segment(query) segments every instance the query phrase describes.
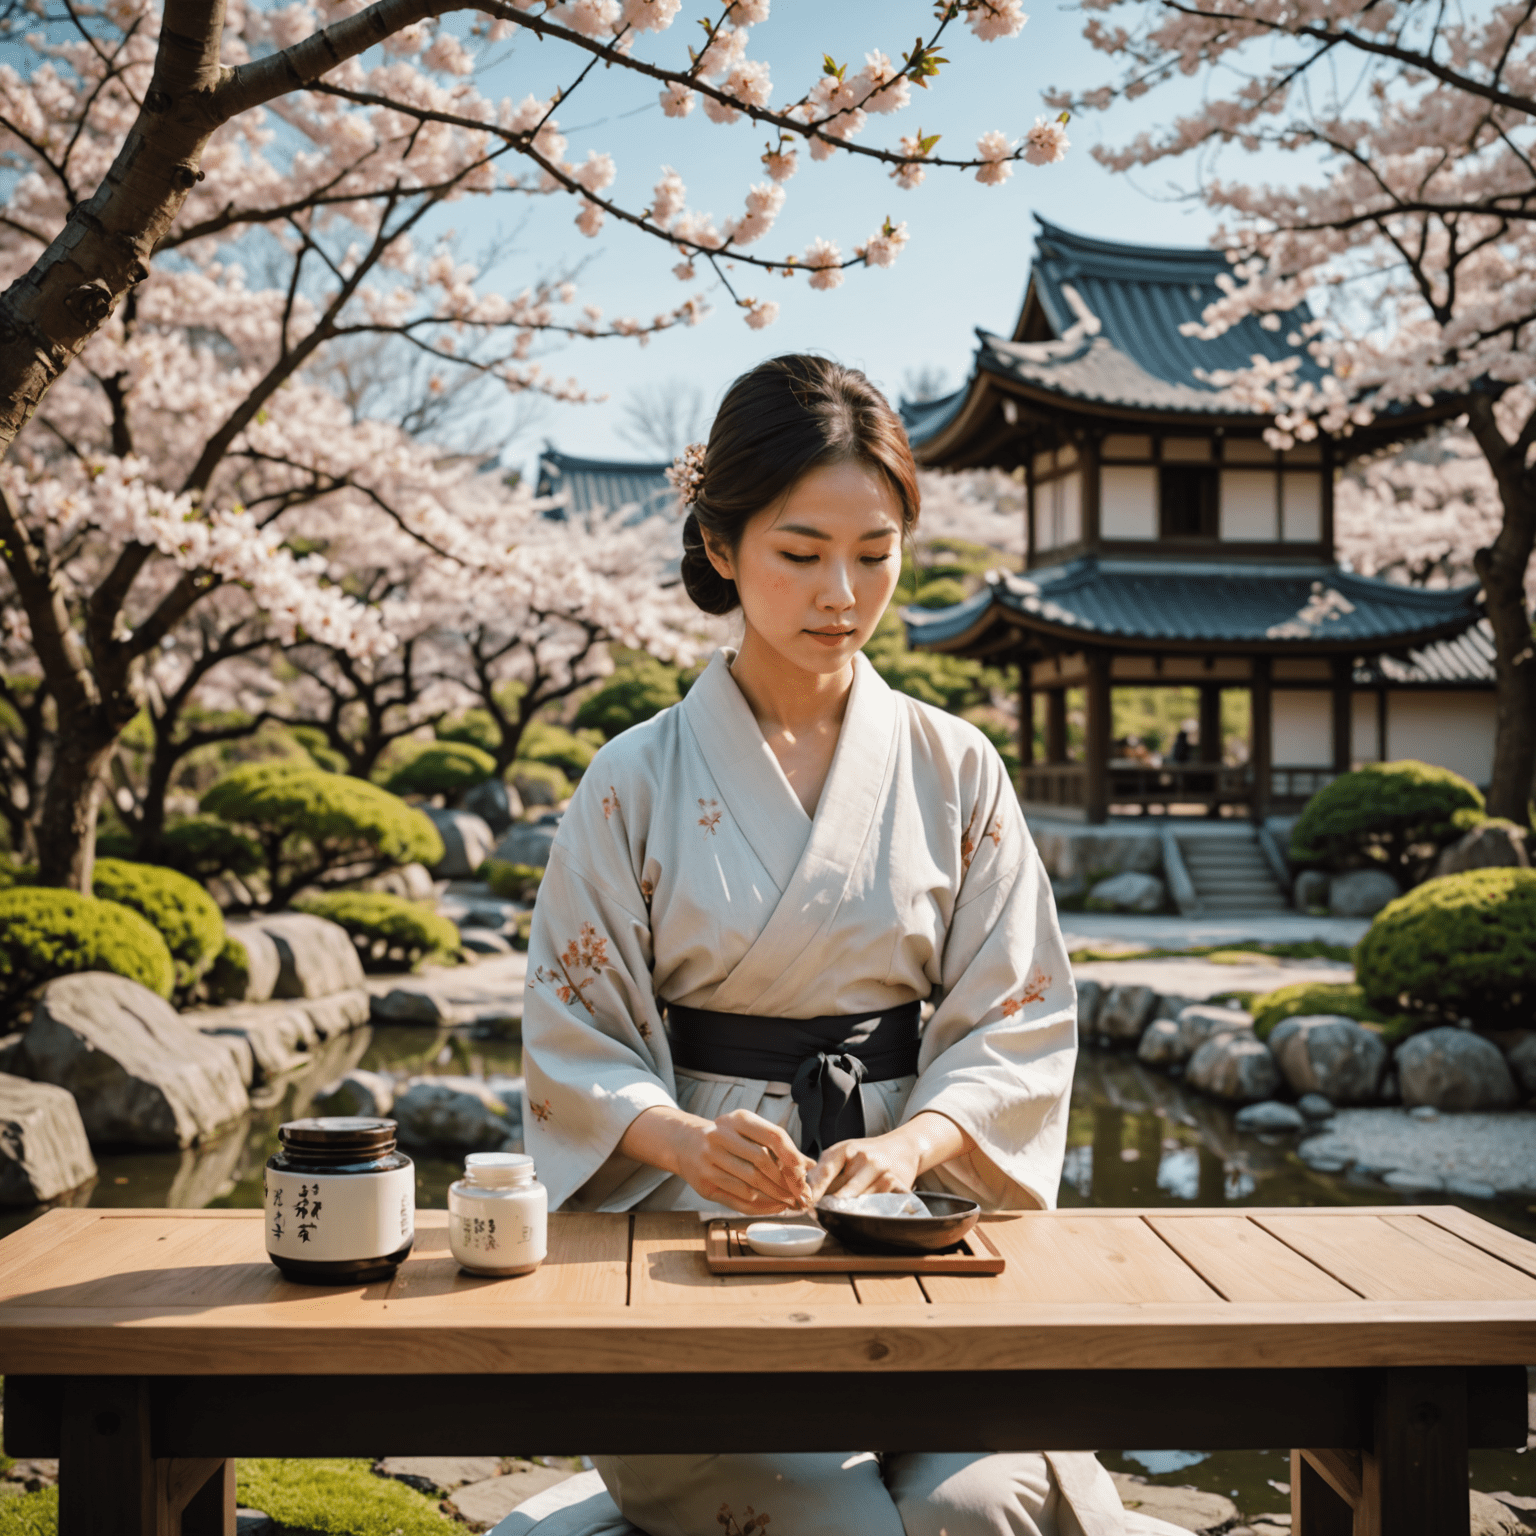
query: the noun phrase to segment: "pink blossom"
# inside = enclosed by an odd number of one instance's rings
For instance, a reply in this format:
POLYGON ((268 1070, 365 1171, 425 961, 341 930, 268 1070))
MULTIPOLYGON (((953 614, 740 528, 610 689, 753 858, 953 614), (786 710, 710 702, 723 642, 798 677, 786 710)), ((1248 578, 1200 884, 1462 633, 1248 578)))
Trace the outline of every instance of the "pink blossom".
POLYGON ((1002 131, 992 130, 980 136, 977 141, 977 153, 985 163, 976 172, 976 180, 984 185, 1000 185, 1011 177, 1013 168, 1011 160, 1014 150, 1013 144, 1002 131))
POLYGON ((606 215, 605 210, 592 201, 583 199, 575 221, 577 228, 587 237, 595 237, 600 231, 605 221, 606 215))
POLYGON ((684 209, 686 201, 686 189, 680 175, 670 167, 664 167, 662 176, 653 189, 651 209, 651 219, 664 228, 684 209))
POLYGON ((708 94, 703 94, 702 99, 703 109, 706 117, 712 122, 722 125, 732 124, 740 118, 741 114, 737 108, 708 94))
POLYGON ((786 195, 781 186, 759 183, 753 185, 746 197, 747 212, 735 224, 731 232, 731 240, 738 245, 747 245, 762 237, 771 228, 784 204, 786 195))
POLYGON ((807 247, 800 264, 811 271, 809 281, 811 288, 821 290, 833 290, 842 284, 844 275, 840 268, 841 254, 837 244, 819 236, 807 247))
POLYGON ((793 176, 797 168, 797 150, 793 147, 765 153, 762 157, 762 161, 769 176, 775 181, 780 183, 785 182, 793 176))
POLYGON ((765 328, 775 322, 779 313, 779 306, 776 301, 745 300, 747 309, 746 322, 750 328, 758 330, 765 328))
POLYGON ((1049 121, 1041 115, 1025 135, 1025 160, 1032 165, 1054 164, 1065 158, 1069 143, 1064 124, 1058 121, 1049 121))
POLYGON ((640 31, 663 31, 671 25, 681 7, 681 0, 623 0, 623 20, 632 27, 640 31))
POLYGON ((1016 36, 1021 32, 1028 19, 1022 8, 1021 0, 978 0, 968 17, 968 23, 975 34, 984 41, 1016 36))
POLYGON ((573 172, 573 179, 589 192, 598 193, 611 186, 616 177, 616 167, 611 155, 590 150, 587 160, 573 172))
POLYGON ((894 225, 887 221, 881 232, 871 238, 864 247, 865 262, 872 267, 888 268, 893 265, 897 256, 907 243, 909 238, 906 222, 894 225))
POLYGON ((748 26, 760 23, 768 19, 770 8, 770 0, 735 0, 731 13, 731 19, 736 26, 748 26))
POLYGON ((771 84, 769 67, 765 62, 753 60, 740 63, 729 73, 724 82, 723 89, 734 98, 746 105, 760 109, 766 108, 771 97, 771 84))
POLYGON ((697 99, 696 92, 678 82, 670 82, 661 94, 660 100, 664 115, 670 118, 684 118, 691 112, 697 99))

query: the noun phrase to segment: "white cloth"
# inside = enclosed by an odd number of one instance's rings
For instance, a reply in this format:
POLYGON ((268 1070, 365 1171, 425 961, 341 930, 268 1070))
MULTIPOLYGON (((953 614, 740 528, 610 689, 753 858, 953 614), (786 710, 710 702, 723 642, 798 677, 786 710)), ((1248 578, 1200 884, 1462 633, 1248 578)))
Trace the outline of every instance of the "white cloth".
POLYGON ((861 1086, 868 1132, 877 1135, 923 1110, 940 1110, 971 1136, 977 1150, 926 1175, 926 1184, 975 1198, 989 1209, 1053 1207, 1062 1166, 1075 1050, 1075 991, 1047 880, 1000 756, 976 727, 889 689, 860 655, 843 725, 814 820, 806 815, 729 672, 730 652, 719 652, 683 702, 607 743, 589 767, 556 836, 533 917, 523 1031, 528 1113, 526 1140, 554 1206, 572 1209, 706 1209, 706 1203, 681 1180, 617 1154, 625 1129, 646 1108, 674 1103, 708 1118, 742 1105, 798 1134, 798 1115, 785 1084, 674 1071, 658 999, 706 1010, 771 1018, 868 1013, 925 998, 936 1005, 923 1030, 917 1077, 861 1086))

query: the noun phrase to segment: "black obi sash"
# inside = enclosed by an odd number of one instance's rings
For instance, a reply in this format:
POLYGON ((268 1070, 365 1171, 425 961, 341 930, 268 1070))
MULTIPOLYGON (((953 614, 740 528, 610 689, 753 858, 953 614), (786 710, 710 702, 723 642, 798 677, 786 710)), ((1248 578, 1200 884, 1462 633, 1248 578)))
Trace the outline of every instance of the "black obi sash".
POLYGON ((799 1112, 801 1150, 814 1159, 837 1142, 865 1135, 865 1117, 858 1089, 862 1081, 884 1081, 917 1074, 920 1004, 915 1001, 884 1012, 791 1019, 719 1013, 666 1004, 667 1026, 674 1064, 681 1069, 764 1081, 787 1081, 799 1112))

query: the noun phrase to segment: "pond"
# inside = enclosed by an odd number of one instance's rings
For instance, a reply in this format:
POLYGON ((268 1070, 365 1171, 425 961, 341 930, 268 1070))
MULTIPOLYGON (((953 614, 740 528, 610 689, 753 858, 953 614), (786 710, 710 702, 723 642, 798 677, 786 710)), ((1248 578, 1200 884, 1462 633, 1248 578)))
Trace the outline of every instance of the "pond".
MULTIPOLYGON (((1296 1206, 1426 1203, 1446 1196, 1396 1194, 1369 1177, 1317 1172, 1300 1161, 1293 1141, 1238 1133, 1232 1112, 1122 1055, 1083 1050, 1075 1077, 1060 1203, 1063 1207, 1296 1206)), ((286 1120, 312 1112, 314 1096, 355 1065, 392 1075, 518 1075, 522 1053, 516 1040, 474 1039, 467 1031, 388 1025, 332 1040, 309 1071, 289 1079, 254 1108, 247 1122, 213 1144, 181 1153, 106 1153, 98 1156, 99 1180, 73 1202, 90 1206, 255 1207, 261 1204, 262 1167, 277 1147, 277 1128, 286 1120)), ((1289 1450, 1245 1452, 1126 1451, 1102 1453, 1105 1465, 1161 1483, 1188 1484, 1231 1497, 1246 1515, 1288 1509, 1289 1450)), ((1473 1452, 1473 1486, 1536 1496, 1536 1459, 1517 1452, 1473 1452)), ((417 1203, 423 1208, 445 1208, 448 1185, 463 1171, 459 1160, 417 1158, 417 1203)), ((1458 1200, 1454 1202, 1527 1238, 1536 1238, 1536 1208, 1519 1201, 1458 1200)), ((15 1229, 38 1213, 30 1210, 0 1217, 0 1235, 15 1229)))

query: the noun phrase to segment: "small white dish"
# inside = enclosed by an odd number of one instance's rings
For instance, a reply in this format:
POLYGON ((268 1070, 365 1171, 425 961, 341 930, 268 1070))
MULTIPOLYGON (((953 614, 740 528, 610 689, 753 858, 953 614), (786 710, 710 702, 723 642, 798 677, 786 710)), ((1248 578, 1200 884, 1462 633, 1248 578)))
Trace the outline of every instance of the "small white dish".
POLYGON ((826 1234, 822 1229, 803 1223, 761 1221, 747 1225, 743 1234, 749 1246, 758 1254, 771 1257, 809 1256, 816 1253, 824 1243, 826 1234))

